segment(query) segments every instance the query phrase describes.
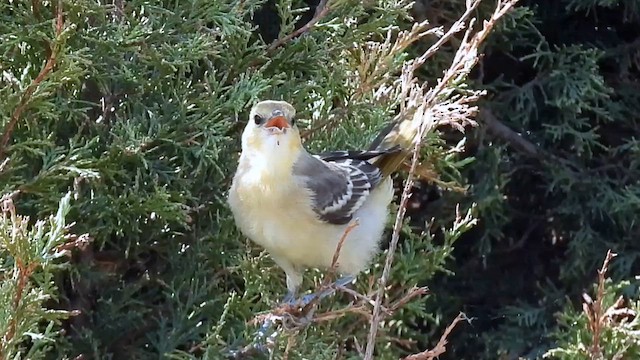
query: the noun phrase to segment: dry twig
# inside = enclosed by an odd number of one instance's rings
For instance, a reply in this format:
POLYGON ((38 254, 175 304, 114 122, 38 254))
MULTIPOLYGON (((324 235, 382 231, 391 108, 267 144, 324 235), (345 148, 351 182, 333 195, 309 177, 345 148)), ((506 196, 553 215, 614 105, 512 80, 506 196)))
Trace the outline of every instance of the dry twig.
POLYGON ((605 312, 603 308, 603 302, 605 295, 605 289, 606 275, 609 269, 610 262, 617 254, 611 252, 611 250, 608 250, 602 266, 598 271, 598 284, 595 302, 587 293, 583 293, 583 310, 588 320, 588 327, 592 334, 592 345, 590 349, 590 358, 594 360, 603 358, 600 342, 601 336, 603 329, 606 325, 606 319, 605 312))
MULTIPOLYGON (((383 272, 378 284, 378 290, 376 296, 366 350, 365 355, 365 359, 372 359, 375 346, 375 341, 379 325, 382 318, 382 299, 384 298, 385 290, 390 274, 391 267, 399 239, 407 205, 413 185, 413 178, 418 162, 422 141, 416 141, 412 159, 411 168, 407 176, 402 194, 397 216, 394 224, 391 242, 388 251, 383 272)), ((422 139, 422 136, 426 130, 426 126, 420 126, 418 139, 422 139)))
POLYGON ((405 357, 403 360, 430 360, 434 359, 438 357, 446 352, 446 346, 448 342, 447 338, 451 332, 460 321, 466 319, 466 315, 464 313, 460 313, 445 330, 435 347, 432 349, 405 357))
POLYGON ((333 255, 330 270, 331 272, 335 273, 338 265, 338 261, 340 253, 346 239, 353 229, 359 226, 359 219, 355 219, 355 220, 349 223, 345 229, 337 245, 333 255))
MULTIPOLYGON (((349 313, 357 313, 365 316, 369 314, 363 306, 349 306, 343 309, 318 315, 314 314, 319 301, 324 296, 317 296, 302 308, 288 304, 284 304, 274 309, 269 313, 257 316, 250 323, 259 323, 263 325, 260 331, 264 335, 267 331, 275 326, 278 321, 284 329, 290 332, 298 331, 313 322, 327 321, 341 317, 349 313)), ((333 255, 331 266, 322 283, 319 287, 315 289, 315 294, 320 294, 332 287, 331 280, 336 271, 341 250, 348 236, 352 230, 359 226, 359 221, 356 219, 347 225, 337 245, 333 255)), ((234 351, 233 358, 240 359, 248 357, 264 352, 265 344, 254 342, 235 352, 234 351)), ((269 336, 270 339, 274 337, 277 331, 270 330, 274 333, 269 336)))
POLYGON ((480 3, 481 2, 477 0, 469 4, 466 10, 454 24, 450 28, 443 36, 418 58, 419 62, 423 63, 432 56, 454 35, 465 28, 465 24, 466 20, 470 17, 471 13, 475 10, 480 3))
POLYGON ((489 108, 482 108, 479 115, 488 130, 496 136, 506 141, 515 149, 528 156, 535 158, 539 158, 543 155, 537 146, 526 139, 498 120, 498 119, 489 108))
MULTIPOLYGON (((53 69, 56 62, 58 49, 57 45, 55 43, 62 32, 64 23, 62 0, 59 0, 57 5, 56 16, 55 39, 50 45, 50 50, 51 52, 44 66, 33 82, 28 86, 22 95, 19 103, 5 127, 0 143, 0 159, 3 159, 14 129, 27 106, 32 96, 42 82, 49 74, 53 69)), ((39 6, 35 1, 33 8, 36 12, 39 6)))
POLYGON ((294 38, 302 34, 307 32, 324 17, 329 13, 330 7, 327 0, 321 0, 317 6, 315 13, 312 19, 307 23, 300 28, 282 38, 277 40, 273 43, 267 48, 267 52, 271 52, 288 42, 294 38))
MULTIPOLYGON (((332 286, 331 280, 335 278, 335 274, 337 269, 339 257, 343 246, 348 236, 359 224, 359 220, 355 219, 347 225, 337 245, 332 258, 331 266, 327 272, 319 288, 315 289, 315 293, 319 294, 325 291, 332 286)), ((321 298, 320 296, 316 296, 309 304, 307 304, 303 310, 304 314, 307 314, 311 311, 315 311, 315 308, 321 298)))
POLYGON ((396 120, 411 118, 419 122, 418 135, 414 146, 411 166, 406 180, 394 226, 391 240, 382 274, 379 280, 377 292, 364 359, 368 360, 373 359, 377 332, 382 317, 381 308, 403 221, 418 161, 422 139, 425 133, 440 125, 448 125, 463 132, 466 124, 476 125, 471 119, 477 112, 477 107, 471 105, 479 99, 481 92, 471 92, 463 95, 457 94, 456 84, 464 80, 479 60, 478 49, 498 21, 518 0, 498 1, 496 9, 489 20, 483 22, 483 28, 471 36, 475 19, 471 20, 451 65, 434 87, 425 92, 426 85, 418 86, 413 73, 455 33, 463 29, 465 20, 479 4, 481 0, 467 1, 467 10, 448 32, 444 40, 439 41, 421 56, 405 64, 398 89, 383 86, 378 90, 379 94, 394 94, 406 101, 402 102, 396 120))

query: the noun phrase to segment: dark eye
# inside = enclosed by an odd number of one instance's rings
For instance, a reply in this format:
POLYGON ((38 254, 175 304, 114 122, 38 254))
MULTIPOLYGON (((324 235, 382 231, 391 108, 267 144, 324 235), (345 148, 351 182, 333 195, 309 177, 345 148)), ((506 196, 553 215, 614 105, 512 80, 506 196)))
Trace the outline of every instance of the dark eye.
POLYGON ((296 119, 292 117, 290 123, 291 121, 291 126, 294 126, 296 122, 296 119))
POLYGON ((264 120, 264 118, 259 115, 255 115, 254 117, 254 121, 256 125, 260 125, 264 120))

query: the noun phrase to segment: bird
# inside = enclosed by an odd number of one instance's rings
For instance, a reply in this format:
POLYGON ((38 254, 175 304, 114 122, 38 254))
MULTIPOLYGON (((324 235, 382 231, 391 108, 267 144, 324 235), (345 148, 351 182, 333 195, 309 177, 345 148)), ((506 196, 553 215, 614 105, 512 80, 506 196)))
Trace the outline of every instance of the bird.
POLYGON ((373 258, 379 251, 379 246, 386 224, 394 194, 391 176, 405 160, 418 136, 419 121, 395 121, 385 127, 365 151, 332 151, 320 154, 312 154, 304 147, 296 120, 296 109, 286 101, 265 100, 254 104, 241 137, 241 152, 227 199, 237 227, 246 237, 266 250, 274 261, 286 274, 287 294, 283 301, 294 301, 302 283, 304 270, 308 268, 326 269, 331 267, 335 251, 347 228, 351 226, 340 251, 336 269, 349 282, 369 266, 373 258), (349 225, 356 220, 358 225, 349 225))

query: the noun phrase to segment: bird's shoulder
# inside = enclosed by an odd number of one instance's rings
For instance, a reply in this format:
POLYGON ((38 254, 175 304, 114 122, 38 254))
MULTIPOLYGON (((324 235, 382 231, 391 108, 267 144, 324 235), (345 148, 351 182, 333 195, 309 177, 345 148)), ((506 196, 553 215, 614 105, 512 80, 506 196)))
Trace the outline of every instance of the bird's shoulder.
POLYGON ((377 155, 363 152, 348 152, 334 151, 334 152, 308 156, 300 159, 294 166, 294 175, 300 179, 311 196, 313 210, 321 221, 333 224, 346 224, 351 220, 354 214, 364 203, 373 189, 382 181, 382 175, 379 169, 366 160, 377 155))

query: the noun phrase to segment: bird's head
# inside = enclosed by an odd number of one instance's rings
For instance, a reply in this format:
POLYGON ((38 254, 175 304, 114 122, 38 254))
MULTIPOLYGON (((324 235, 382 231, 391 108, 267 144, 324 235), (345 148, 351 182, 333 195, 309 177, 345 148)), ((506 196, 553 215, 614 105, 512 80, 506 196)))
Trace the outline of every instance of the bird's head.
POLYGON ((299 131, 295 123, 295 109, 288 102, 268 100, 262 101, 253 106, 250 113, 250 117, 242 136, 243 147, 243 151, 255 151, 260 152, 264 155, 281 156, 288 153, 294 153, 302 148, 299 131))

